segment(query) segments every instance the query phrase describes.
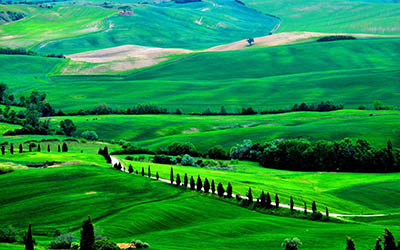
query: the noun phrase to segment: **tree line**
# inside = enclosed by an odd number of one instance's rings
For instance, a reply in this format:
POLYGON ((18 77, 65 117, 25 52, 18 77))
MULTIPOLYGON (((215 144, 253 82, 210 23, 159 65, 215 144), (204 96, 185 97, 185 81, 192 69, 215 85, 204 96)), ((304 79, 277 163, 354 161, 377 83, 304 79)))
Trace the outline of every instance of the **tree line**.
MULTIPOLYGON (((40 144, 37 145, 33 143, 29 143, 28 146, 28 151, 24 151, 24 149, 23 144, 19 144, 18 148, 14 148, 14 144, 12 143, 10 143, 10 147, 9 145, 8 151, 11 155, 18 151, 18 153, 31 152, 35 151, 34 150, 35 147, 36 149, 35 153, 36 152, 42 152, 42 150, 44 151, 51 152, 51 145, 49 144, 48 143, 47 148, 43 149, 42 149, 40 144)), ((57 145, 57 152, 68 152, 68 147, 67 143, 64 142, 62 145, 57 145)), ((5 155, 6 152, 6 148, 4 144, 2 145, 1 146, 1 154, 4 155, 5 155)))
MULTIPOLYGON (((64 58, 66 57, 62 54, 49 54, 43 55, 38 53, 31 50, 28 50, 24 48, 14 48, 16 49, 10 48, 0 48, 0 54, 9 55, 19 55, 38 56, 51 57, 60 58, 64 58)), ((24 17, 24 14, 22 13, 16 13, 22 16, 21 17, 20 19, 24 17)))

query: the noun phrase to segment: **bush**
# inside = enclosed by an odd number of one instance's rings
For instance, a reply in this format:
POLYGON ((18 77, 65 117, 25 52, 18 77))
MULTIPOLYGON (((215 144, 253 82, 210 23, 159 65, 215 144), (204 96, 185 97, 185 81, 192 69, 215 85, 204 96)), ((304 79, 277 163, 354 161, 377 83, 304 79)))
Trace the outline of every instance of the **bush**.
POLYGON ((155 156, 154 157, 153 161, 154 163, 165 164, 174 164, 174 162, 171 157, 164 155, 157 155, 155 156))
POLYGON ((109 250, 119 250, 120 248, 113 242, 107 238, 103 238, 99 240, 96 240, 94 244, 94 249, 109 250))
POLYGON ((181 163, 182 165, 187 166, 193 166, 195 165, 195 161, 194 158, 187 154, 185 154, 182 158, 181 163))
POLYGON ((134 158, 131 156, 126 156, 125 159, 128 160, 133 161, 134 158))
POLYGON ((182 155, 187 154, 195 156, 198 156, 199 154, 197 151, 197 150, 193 144, 189 143, 184 143, 176 142, 169 145, 167 150, 169 155, 182 155))
POLYGON ((0 242, 13 243, 17 241, 18 230, 12 226, 10 224, 9 226, 1 228, 0 229, 0 242))
POLYGON ((98 140, 98 136, 96 132, 94 131, 83 131, 81 135, 82 138, 92 141, 94 141, 98 140))
POLYGON ((75 237, 74 236, 72 233, 65 233, 67 234, 62 234, 55 239, 56 240, 50 243, 50 248, 53 249, 70 249, 75 237))

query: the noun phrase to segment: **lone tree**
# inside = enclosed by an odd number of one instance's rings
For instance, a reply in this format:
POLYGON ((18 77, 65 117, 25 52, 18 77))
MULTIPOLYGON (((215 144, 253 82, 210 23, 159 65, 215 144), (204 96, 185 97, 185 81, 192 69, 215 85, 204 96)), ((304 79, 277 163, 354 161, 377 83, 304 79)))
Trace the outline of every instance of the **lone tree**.
POLYGON ((196 184, 196 189, 197 191, 201 191, 203 186, 202 181, 199 175, 198 176, 196 184))
POLYGON ((376 239, 376 243, 374 249, 375 250, 383 250, 381 244, 382 240, 379 236, 377 240, 376 239))
POLYGON ((41 152, 41 148, 40 144, 38 144, 37 151, 40 152, 41 152))
POLYGON ((209 193, 210 189, 210 184, 207 178, 206 178, 204 182, 204 191, 205 193, 209 193))
POLYGON ((6 154, 5 153, 5 149, 4 144, 1 148, 2 155, 6 154))
POLYGON ((347 237, 346 242, 347 242, 346 245, 346 250, 355 250, 355 245, 353 240, 349 237, 347 237))
POLYGON ((59 144, 58 147, 58 152, 61 152, 61 148, 59 144))
POLYGON ((32 144, 29 144, 29 152, 32 152, 32 144))
POLYGON ((217 187, 217 192, 219 197, 223 197, 225 192, 225 191, 222 184, 220 182, 217 187))
POLYGON ((145 174, 144 167, 142 167, 141 175, 144 176, 145 174))
POLYGON ((80 250, 94 250, 94 241, 95 243, 94 228, 89 215, 87 220, 83 221, 81 233, 80 250))
POLYGON ((32 250, 34 249, 33 242, 31 227, 31 224, 29 224, 28 230, 26 235, 25 246, 25 250, 32 250))
POLYGON ((190 190, 195 190, 195 182, 193 176, 191 176, 190 181, 190 190))
POLYGON ((185 188, 187 188, 189 180, 188 179, 187 173, 185 173, 184 178, 184 183, 183 184, 185 188))
POLYGON ((148 177, 151 178, 151 173, 150 164, 148 167, 148 177))
POLYGON ((383 235, 384 239, 384 243, 383 244, 384 246, 384 250, 394 250, 399 249, 396 246, 395 240, 393 234, 387 229, 385 229, 385 231, 383 235))
POLYGON ((271 208, 272 206, 271 202, 272 204, 271 198, 269 192, 267 192, 266 199, 266 206, 267 208, 271 208))
POLYGON ((75 130, 76 132, 76 127, 73 122, 73 121, 69 119, 65 119, 67 120, 60 121, 60 127, 63 133, 68 136, 72 136, 71 135, 75 130))
POLYGON ((215 187, 215 183, 213 179, 211 185, 212 194, 215 194, 216 188, 215 187))
POLYGON ((248 202, 250 205, 253 201, 253 197, 251 188, 249 188, 247 196, 248 198, 248 202))
POLYGON ((171 166, 170 177, 170 181, 172 185, 174 181, 174 179, 173 168, 171 166))
POLYGON ((62 152, 68 152, 68 147, 66 143, 64 142, 62 145, 62 152))
POLYGON ((250 47, 251 46, 252 46, 254 42, 254 38, 248 38, 247 41, 250 47))
POLYGON ((279 208, 279 198, 277 193, 275 196, 275 207, 278 208, 279 208))
POLYGON ((305 201, 304 204, 304 214, 307 215, 307 205, 305 201))
POLYGON ((302 247, 302 243, 298 238, 294 238, 292 239, 288 238, 283 241, 282 246, 283 246, 285 250, 297 250, 301 245, 302 247))
POLYGON ((178 172, 176 179, 176 185, 179 186, 180 186, 181 182, 180 176, 178 172))
POLYGON ((19 153, 22 153, 23 152, 23 148, 21 143, 19 146, 19 153))
POLYGON ((128 172, 131 173, 133 173, 133 168, 131 164, 130 164, 128 168, 128 172))
POLYGON ((14 152, 14 147, 12 142, 10 145, 10 153, 13 154, 14 152))
POLYGON ((50 152, 51 152, 50 144, 49 146, 48 144, 47 151, 50 152))
POLYGON ((317 210, 316 203, 317 202, 313 201, 312 206, 312 213, 315 214, 317 213, 317 210))
POLYGON ((264 192, 265 191, 262 191, 260 197, 260 206, 263 208, 267 207, 266 206, 266 196, 264 192))
POLYGON ((156 180, 159 180, 159 174, 157 170, 156 175, 156 180))
POLYGON ((290 198, 290 211, 293 212, 294 210, 294 202, 292 196, 290 198))
POLYGON ((232 187, 230 182, 228 182, 227 191, 226 189, 227 194, 227 198, 232 198, 232 194, 233 192, 232 187))
POLYGON ((327 219, 329 219, 329 211, 327 206, 326 208, 326 212, 325 210, 326 214, 327 219))

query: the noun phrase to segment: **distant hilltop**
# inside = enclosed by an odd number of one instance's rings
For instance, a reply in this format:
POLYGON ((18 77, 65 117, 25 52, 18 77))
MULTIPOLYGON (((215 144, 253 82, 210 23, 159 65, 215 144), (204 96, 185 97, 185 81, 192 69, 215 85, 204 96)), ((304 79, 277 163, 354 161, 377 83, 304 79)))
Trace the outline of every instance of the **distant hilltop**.
POLYGON ((174 0, 175 3, 184 3, 197 2, 201 2, 201 0, 174 0))

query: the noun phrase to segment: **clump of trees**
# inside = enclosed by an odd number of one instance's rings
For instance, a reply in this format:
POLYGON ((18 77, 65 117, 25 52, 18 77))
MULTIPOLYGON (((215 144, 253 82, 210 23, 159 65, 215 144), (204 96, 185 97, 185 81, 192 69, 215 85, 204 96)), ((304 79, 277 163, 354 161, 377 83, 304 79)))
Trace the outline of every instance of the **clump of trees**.
POLYGON ((329 36, 325 36, 321 38, 318 39, 317 42, 327 42, 331 41, 346 40, 355 40, 357 39, 353 36, 345 35, 333 35, 329 36))

